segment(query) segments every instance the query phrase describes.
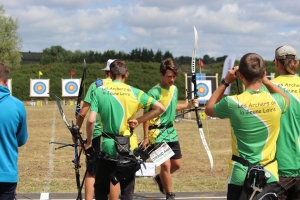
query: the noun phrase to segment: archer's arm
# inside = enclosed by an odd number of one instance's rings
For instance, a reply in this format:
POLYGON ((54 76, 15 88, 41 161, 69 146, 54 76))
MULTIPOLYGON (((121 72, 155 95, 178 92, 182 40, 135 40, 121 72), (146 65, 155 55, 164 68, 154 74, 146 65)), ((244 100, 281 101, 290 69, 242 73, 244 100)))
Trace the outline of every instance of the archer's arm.
POLYGON ((216 117, 214 110, 214 105, 219 102, 222 98, 225 91, 226 87, 225 85, 220 85, 214 92, 208 101, 205 109, 205 114, 207 114, 207 115, 212 117, 216 117))
POLYGON ((188 103, 184 103, 178 104, 177 103, 176 112, 179 111, 191 108, 193 108, 195 104, 199 105, 199 103, 198 99, 191 99, 188 103))
POLYGON ((136 128, 139 124, 143 123, 158 116, 165 111, 165 107, 160 103, 157 100, 153 105, 151 110, 150 111, 145 113, 141 116, 137 118, 135 119, 137 120, 130 120, 128 121, 129 123, 135 121, 137 122, 137 124, 135 123, 134 127, 131 128, 136 128))
POLYGON ((290 100, 286 93, 277 86, 274 84, 265 76, 262 80, 263 84, 266 86, 270 93, 277 93, 281 94, 285 99, 288 107, 290 104, 290 100))
POLYGON ((92 138, 94 129, 94 125, 96 118, 97 112, 93 111, 90 111, 90 113, 86 123, 86 128, 87 140, 86 149, 90 148, 92 145, 92 138))
POLYGON ((78 116, 76 120, 76 124, 79 128, 80 129, 84 120, 84 119, 90 108, 90 104, 86 102, 84 102, 80 111, 78 114, 78 116))
MULTIPOLYGON (((205 110, 205 114, 212 117, 217 117, 214 111, 214 105, 219 102, 222 98, 226 89, 226 86, 223 84, 216 89, 208 101, 205 110)), ((225 82, 229 84, 230 84, 235 81, 238 77, 236 74, 236 70, 237 71, 239 67, 237 66, 233 67, 235 68, 229 70, 228 73, 225 78, 225 82)))
POLYGON ((149 129, 149 121, 147 121, 143 123, 143 126, 144 138, 142 142, 143 149, 144 148, 146 148, 149 143, 149 139, 148 135, 149 129))

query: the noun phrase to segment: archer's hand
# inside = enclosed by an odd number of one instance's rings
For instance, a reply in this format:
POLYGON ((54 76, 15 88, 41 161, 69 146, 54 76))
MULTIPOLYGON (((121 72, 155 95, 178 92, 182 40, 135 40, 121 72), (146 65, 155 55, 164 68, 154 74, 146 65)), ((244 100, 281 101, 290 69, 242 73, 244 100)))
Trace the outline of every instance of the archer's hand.
POLYGON ((148 136, 147 138, 146 136, 142 142, 142 149, 146 149, 147 147, 150 143, 148 136))
POLYGON ((131 119, 133 120, 128 120, 128 124, 130 128, 131 129, 135 129, 139 124, 139 123, 137 119, 131 119))
POLYGON ((85 148, 86 156, 90 156, 90 152, 94 149, 93 148, 91 143, 87 143, 86 145, 85 143, 85 148))
POLYGON ((199 102, 198 99, 194 99, 196 98, 192 99, 189 101, 188 107, 190 108, 197 107, 199 106, 199 102))
POLYGON ((239 68, 239 66, 236 66, 234 67, 228 71, 227 76, 226 74, 225 81, 226 83, 230 84, 235 81, 238 77, 238 73, 237 72, 239 68))
POLYGON ((89 157, 94 153, 94 149, 91 145, 89 148, 85 148, 85 152, 87 157, 89 157))
POLYGON ((73 142, 75 138, 79 138, 80 134, 81 134, 79 130, 79 127, 76 125, 74 125, 70 128, 72 129, 71 133, 72 131, 72 134, 73 142))

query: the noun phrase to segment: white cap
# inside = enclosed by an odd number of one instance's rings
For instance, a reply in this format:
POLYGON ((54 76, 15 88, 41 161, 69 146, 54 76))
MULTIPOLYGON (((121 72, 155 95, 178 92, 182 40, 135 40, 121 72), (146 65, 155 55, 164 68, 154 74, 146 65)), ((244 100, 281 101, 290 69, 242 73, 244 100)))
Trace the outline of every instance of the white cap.
POLYGON ((116 60, 117 59, 109 59, 107 62, 106 67, 100 70, 110 71, 110 64, 116 60))

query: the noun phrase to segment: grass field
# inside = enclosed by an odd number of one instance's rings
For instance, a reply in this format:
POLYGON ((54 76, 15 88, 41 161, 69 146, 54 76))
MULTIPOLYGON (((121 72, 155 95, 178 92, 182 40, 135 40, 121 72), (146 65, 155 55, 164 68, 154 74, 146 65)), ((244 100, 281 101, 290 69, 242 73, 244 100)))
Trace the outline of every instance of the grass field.
MULTIPOLYGON (((27 111, 29 138, 26 144, 20 148, 19 161, 19 180, 17 192, 21 193, 26 192, 34 193, 47 192, 77 192, 76 188, 74 167, 72 161, 74 158, 74 151, 72 147, 66 147, 61 149, 55 150, 55 148, 61 146, 56 144, 48 144, 52 141, 66 143, 72 143, 71 136, 62 119, 56 104, 53 100, 48 105, 38 106, 26 106, 27 111)), ((181 169, 172 175, 173 179, 173 188, 174 192, 205 191, 215 191, 226 190, 226 182, 228 165, 228 161, 231 157, 230 136, 230 126, 228 120, 213 119, 203 120, 203 126, 206 139, 213 156, 214 162, 214 169, 211 171, 208 157, 202 144, 197 125, 192 112, 192 120, 182 120, 178 123, 175 123, 181 145, 183 157, 182 160, 183 164, 181 169)), ((136 185, 135 192, 156 192, 157 188, 151 178, 140 177, 136 179, 136 185)), ((69 123, 74 119, 75 106, 62 105, 69 123)), ((84 156, 81 157, 82 166, 80 173, 82 179, 85 169, 84 156)), ((135 130, 139 137, 143 138, 142 125, 135 130)), ((83 131, 85 132, 85 125, 83 125, 83 131)))

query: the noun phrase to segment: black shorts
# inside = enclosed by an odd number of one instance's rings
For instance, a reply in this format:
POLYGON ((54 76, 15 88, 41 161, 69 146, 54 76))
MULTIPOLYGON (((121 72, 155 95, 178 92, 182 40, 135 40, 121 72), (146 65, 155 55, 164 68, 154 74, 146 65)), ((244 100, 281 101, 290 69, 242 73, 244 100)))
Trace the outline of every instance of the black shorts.
MULTIPOLYGON (((108 195, 110 192, 110 187, 111 177, 116 168, 116 162, 108 160, 102 159, 100 157, 99 162, 97 168, 97 172, 95 178, 94 190, 95 192, 95 199, 108 199, 108 195)), ((121 198, 119 199, 126 200, 132 200, 133 198, 135 183, 135 175, 132 175, 132 176, 125 180, 121 180, 120 182, 121 198)))
POLYGON ((239 200, 239 198, 243 190, 243 186, 240 186, 232 184, 228 184, 227 195, 227 199, 230 200, 239 200))
POLYGON ((175 154, 169 159, 181 159, 182 157, 180 145, 179 141, 175 141, 177 142, 169 142, 167 143, 175 154))
POLYGON ((97 161, 98 154, 100 151, 101 143, 100 145, 100 140, 101 136, 99 136, 95 138, 92 141, 92 147, 93 147, 95 151, 94 155, 92 155, 91 160, 91 162, 88 162, 87 165, 87 172, 92 175, 94 175, 96 173, 97 161))
MULTIPOLYGON (((174 153, 174 155, 169 159, 181 159, 182 157, 180 145, 179 141, 175 141, 177 142, 167 142, 167 143, 174 153)), ((159 147, 159 145, 160 147, 162 143, 154 143, 152 146, 152 148, 156 148, 155 149, 159 147)))

